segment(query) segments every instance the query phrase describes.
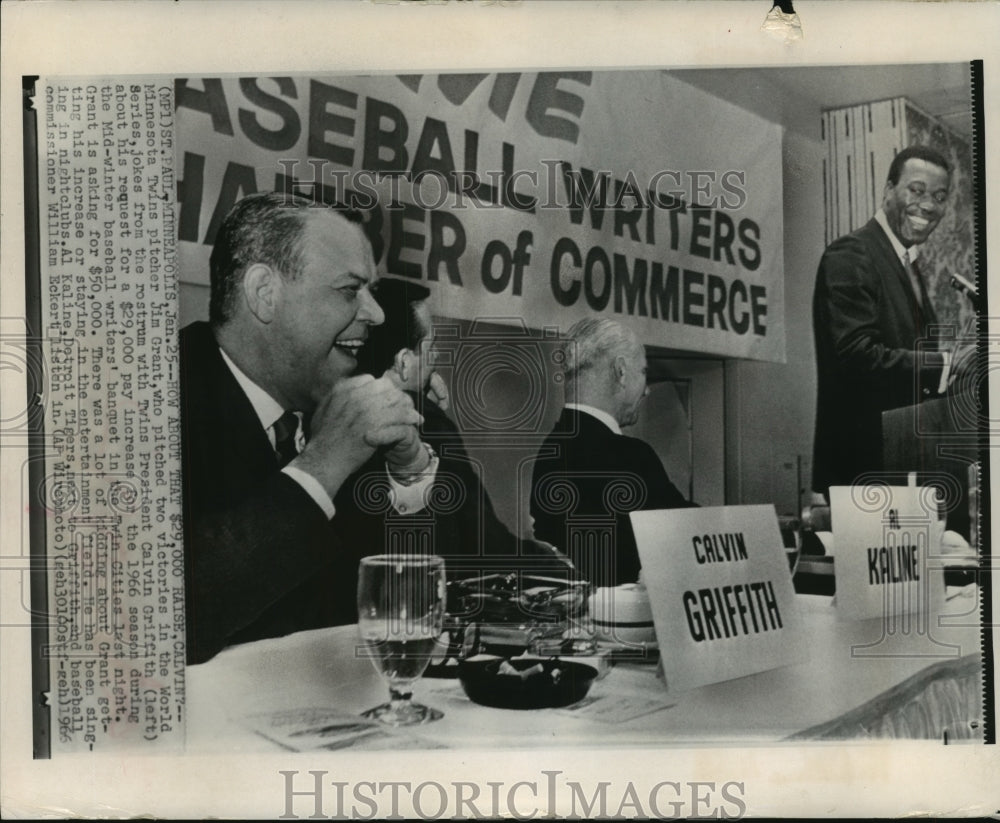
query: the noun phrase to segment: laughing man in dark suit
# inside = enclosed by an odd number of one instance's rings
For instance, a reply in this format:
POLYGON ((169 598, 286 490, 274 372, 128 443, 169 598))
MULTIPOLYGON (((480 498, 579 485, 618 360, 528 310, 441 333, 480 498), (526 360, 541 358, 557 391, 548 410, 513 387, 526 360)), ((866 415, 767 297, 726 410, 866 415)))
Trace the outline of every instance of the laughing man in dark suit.
POLYGON ((943 393, 948 381, 948 355, 932 345, 928 334, 937 317, 914 258, 946 212, 951 180, 949 165, 939 153, 922 146, 912 146, 898 153, 890 166, 881 208, 865 226, 829 245, 821 260, 813 299, 813 311, 818 379, 818 393, 814 453, 813 489, 826 493, 830 485, 851 485, 866 473, 878 473, 882 467, 882 411, 913 404, 943 393), (916 348, 921 339, 928 344, 919 353, 916 348))
POLYGON ((299 197, 271 193, 248 196, 234 206, 220 228, 211 257, 210 322, 192 324, 181 331, 181 384, 188 661, 197 664, 226 646, 310 628, 354 622, 358 560, 372 549, 349 539, 351 512, 338 512, 332 503, 344 481, 378 451, 401 500, 410 494, 417 509, 436 468, 437 458, 421 443, 417 428, 420 418, 409 398, 389 381, 350 376, 370 328, 382 322, 383 313, 368 291, 376 276, 371 247, 361 228, 336 212, 299 197))
POLYGON ((640 563, 628 511, 675 508, 691 505, 670 481, 659 458, 647 442, 621 434, 621 429, 636 423, 641 402, 647 393, 645 351, 633 331, 610 319, 587 318, 569 329, 564 375, 567 402, 551 433, 544 442, 534 466, 531 500, 535 537, 564 548, 580 572, 596 586, 613 586, 638 580, 640 563))

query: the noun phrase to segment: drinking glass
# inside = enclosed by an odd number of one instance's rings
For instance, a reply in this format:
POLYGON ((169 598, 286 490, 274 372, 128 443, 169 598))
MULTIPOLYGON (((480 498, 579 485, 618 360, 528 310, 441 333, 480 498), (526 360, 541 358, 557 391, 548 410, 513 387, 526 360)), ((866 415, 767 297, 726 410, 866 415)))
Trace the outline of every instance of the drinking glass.
POLYGON ((359 631, 374 665, 389 685, 390 701, 367 711, 362 715, 395 726, 408 726, 436 720, 444 716, 438 710, 412 702, 412 688, 430 662, 435 645, 442 631, 445 609, 445 579, 443 559, 436 555, 381 555, 363 558, 359 570, 358 597, 359 631))

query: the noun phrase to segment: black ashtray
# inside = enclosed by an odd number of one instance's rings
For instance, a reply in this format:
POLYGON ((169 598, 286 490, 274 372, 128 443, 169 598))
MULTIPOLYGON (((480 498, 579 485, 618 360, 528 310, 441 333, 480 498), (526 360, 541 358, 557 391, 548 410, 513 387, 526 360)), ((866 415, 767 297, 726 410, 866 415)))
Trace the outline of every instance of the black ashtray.
POLYGON ((562 659, 477 657, 459 662, 459 678, 464 691, 471 700, 479 704, 492 707, 524 710, 567 706, 577 702, 586 696, 599 671, 592 666, 562 659))
MULTIPOLYGON (((527 651, 533 637, 556 633, 570 621, 586 613, 586 604, 590 586, 586 581, 520 571, 488 574, 447 581, 447 610, 444 628, 448 638, 445 657, 428 665, 425 677, 456 677, 459 661, 472 655, 481 654, 510 658, 519 656, 527 651)), ((544 654, 570 654, 572 643, 567 642, 567 648, 555 650, 546 649, 544 654)))

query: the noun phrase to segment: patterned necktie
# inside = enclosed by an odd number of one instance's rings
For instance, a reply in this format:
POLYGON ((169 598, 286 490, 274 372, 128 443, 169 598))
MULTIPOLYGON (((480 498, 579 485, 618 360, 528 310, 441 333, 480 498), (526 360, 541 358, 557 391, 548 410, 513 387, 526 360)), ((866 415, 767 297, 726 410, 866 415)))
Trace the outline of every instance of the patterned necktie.
POLYGON ((903 262, 913 290, 918 306, 923 306, 922 284, 920 276, 916 266, 910 248, 904 252, 903 262))
POLYGON ((298 455, 296 437, 299 426, 299 417, 294 411, 285 411, 273 425, 275 437, 275 448, 278 458, 279 465, 283 467, 298 455))

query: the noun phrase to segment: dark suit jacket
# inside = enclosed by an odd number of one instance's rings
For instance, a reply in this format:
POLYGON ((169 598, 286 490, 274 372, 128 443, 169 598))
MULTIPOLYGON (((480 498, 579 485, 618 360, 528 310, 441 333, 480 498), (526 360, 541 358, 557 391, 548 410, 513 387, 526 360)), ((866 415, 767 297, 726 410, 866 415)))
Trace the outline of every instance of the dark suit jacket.
POLYGON ((330 522, 323 511, 296 482, 280 471, 272 448, 251 404, 223 360, 208 324, 195 323, 180 332, 183 478, 188 663, 202 662, 230 644, 287 634, 294 631, 356 621, 357 564, 365 549, 338 537, 337 516, 330 522))
POLYGON ((821 258, 813 301, 813 312, 818 380, 817 414, 814 448, 813 489, 825 492, 830 485, 850 485, 859 474, 882 470, 882 412, 887 409, 913 404, 936 394, 945 360, 929 339, 918 354, 917 340, 925 339, 936 317, 925 290, 921 305, 917 302, 907 274, 881 226, 873 219, 860 229, 831 243, 821 258))
POLYGON ((435 489, 428 497, 428 511, 433 514, 435 525, 434 551, 445 558, 449 579, 470 575, 520 569, 540 574, 563 576, 569 571, 565 560, 531 540, 523 540, 509 530, 496 513, 491 499, 483 484, 476 465, 468 453, 458 428, 435 403, 411 396, 424 418, 421 433, 422 439, 434 448, 440 459, 435 489))
POLYGON ((535 536, 564 550, 584 576, 597 586, 611 586, 638 580, 640 563, 628 511, 687 507, 691 505, 672 483, 654 450, 645 441, 613 433, 605 424, 588 414, 564 408, 553 430, 541 446, 533 471, 531 505, 535 536))
POLYGON ((448 558, 452 566, 458 566, 457 558, 465 558, 475 566, 475 558, 487 555, 514 555, 517 551, 517 539, 499 518, 456 426, 444 412, 431 401, 421 402, 415 396, 413 401, 424 417, 421 433, 424 440, 434 448, 440 459, 437 481, 443 492, 442 497, 448 501, 463 501, 461 505, 445 507, 451 511, 438 517, 439 535, 436 545, 437 553, 448 558))

